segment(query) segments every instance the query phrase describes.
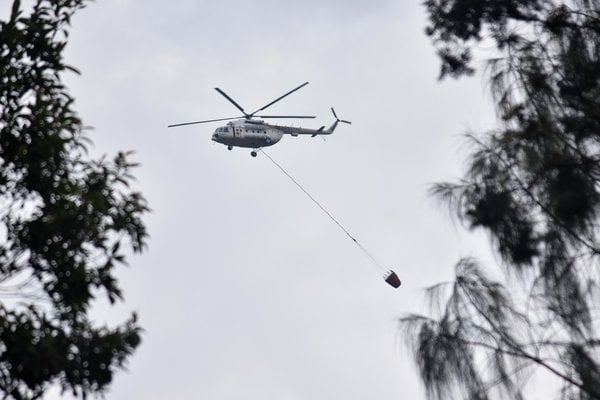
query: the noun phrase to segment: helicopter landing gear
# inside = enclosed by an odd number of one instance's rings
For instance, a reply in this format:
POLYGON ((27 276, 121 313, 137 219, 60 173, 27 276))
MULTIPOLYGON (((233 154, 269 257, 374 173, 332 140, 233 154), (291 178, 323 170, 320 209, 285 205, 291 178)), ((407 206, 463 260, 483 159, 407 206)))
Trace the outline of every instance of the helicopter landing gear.
POLYGON ((253 157, 256 157, 257 155, 257 153, 254 149, 251 153, 252 158, 253 157))
POLYGON ((229 148, 227 149, 231 151, 233 148, 234 147, 230 145, 226 148, 229 148))

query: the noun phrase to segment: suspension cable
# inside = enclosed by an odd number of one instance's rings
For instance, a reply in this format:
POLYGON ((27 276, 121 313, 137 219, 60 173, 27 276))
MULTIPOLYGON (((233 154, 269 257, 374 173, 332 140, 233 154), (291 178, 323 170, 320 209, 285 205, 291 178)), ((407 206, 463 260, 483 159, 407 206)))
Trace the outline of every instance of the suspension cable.
POLYGON ((263 149, 259 150, 276 166, 299 188, 341 229, 362 251, 370 261, 372 265, 381 271, 385 272, 386 270, 374 255, 363 246, 332 214, 318 201, 289 173, 263 149))

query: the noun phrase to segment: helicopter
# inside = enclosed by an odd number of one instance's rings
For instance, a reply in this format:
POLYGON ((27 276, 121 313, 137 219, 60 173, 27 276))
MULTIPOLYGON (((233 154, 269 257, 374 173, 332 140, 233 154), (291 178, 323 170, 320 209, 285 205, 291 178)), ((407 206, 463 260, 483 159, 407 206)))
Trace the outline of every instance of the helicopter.
POLYGON ((316 116, 292 115, 256 115, 260 112, 310 83, 306 82, 251 113, 247 113, 241 106, 220 88, 214 89, 236 107, 243 115, 239 116, 174 124, 167 126, 172 127, 223 121, 229 121, 226 125, 216 128, 212 136, 212 141, 225 145, 231 151, 234 147, 251 148, 251 156, 256 157, 260 148, 274 145, 281 140, 284 134, 288 134, 292 136, 307 135, 313 137, 321 135, 331 135, 339 123, 351 124, 350 121, 339 119, 332 106, 331 110, 335 119, 331 126, 325 129, 325 125, 315 129, 269 124, 262 120, 279 118, 294 119, 312 119, 316 116))

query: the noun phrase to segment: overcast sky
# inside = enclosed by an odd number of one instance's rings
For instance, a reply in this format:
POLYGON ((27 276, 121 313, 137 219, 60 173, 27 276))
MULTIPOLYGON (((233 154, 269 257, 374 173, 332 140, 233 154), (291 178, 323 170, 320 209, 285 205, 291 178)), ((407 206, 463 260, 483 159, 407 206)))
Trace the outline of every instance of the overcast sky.
POLYGON ((116 375, 108 399, 182 400, 203 399, 345 399, 423 399, 422 388, 396 322, 405 313, 424 311, 423 288, 453 276, 453 266, 460 256, 484 254, 485 246, 453 226, 445 210, 426 195, 429 184, 457 177, 465 153, 461 135, 468 129, 479 131, 489 128, 494 121, 481 79, 437 82, 439 63, 424 30, 427 21, 420 1, 314 0, 298 1, 100 0, 76 15, 66 60, 81 70, 82 76, 66 76, 84 123, 91 126, 95 155, 135 149, 137 188, 144 193, 154 212, 146 218, 151 237, 147 253, 130 258, 130 266, 119 274, 127 302, 111 309, 101 301, 94 311, 99 322, 119 323, 136 310, 146 334, 127 371, 116 375), (250 157, 249 149, 228 149, 209 140, 218 123, 167 129, 167 124, 237 115, 237 110, 212 88, 220 87, 249 111, 258 108, 307 80, 310 84, 269 109, 270 114, 315 114, 317 120, 300 122, 305 128, 331 124, 330 106, 354 124, 341 126, 325 142, 319 138, 287 136, 268 151, 362 243, 399 274, 404 286, 396 290, 387 285, 357 247, 264 156, 250 157))

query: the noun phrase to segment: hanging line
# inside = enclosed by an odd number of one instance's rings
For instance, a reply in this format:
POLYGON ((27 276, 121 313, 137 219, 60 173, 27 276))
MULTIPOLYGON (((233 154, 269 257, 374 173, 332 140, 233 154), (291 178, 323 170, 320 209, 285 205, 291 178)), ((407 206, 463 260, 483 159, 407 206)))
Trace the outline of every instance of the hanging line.
POLYGON ((373 266, 384 272, 388 271, 382 265, 371 252, 368 251, 356 238, 352 236, 346 228, 326 209, 292 176, 278 163, 268 154, 266 153, 264 149, 260 149, 261 152, 276 166, 298 187, 331 219, 363 252, 366 256, 371 262, 373 266))

